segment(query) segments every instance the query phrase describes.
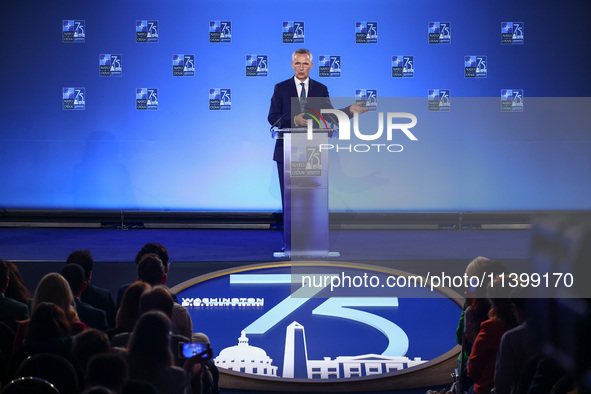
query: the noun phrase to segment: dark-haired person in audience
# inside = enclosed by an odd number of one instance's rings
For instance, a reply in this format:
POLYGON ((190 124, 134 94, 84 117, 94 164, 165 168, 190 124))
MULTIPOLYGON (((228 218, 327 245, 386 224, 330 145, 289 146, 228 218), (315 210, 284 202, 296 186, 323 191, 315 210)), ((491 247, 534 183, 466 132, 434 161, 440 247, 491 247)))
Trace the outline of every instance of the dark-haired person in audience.
POLYGON ((87 284, 84 271, 82 267, 76 264, 68 264, 63 267, 60 274, 67 280, 73 293, 76 310, 81 321, 85 323, 89 327, 95 328, 102 331, 107 330, 108 326, 105 312, 80 300, 81 295, 85 291, 87 284))
MULTIPOLYGON (((141 296, 139 304, 141 314, 151 311, 159 311, 165 314, 170 319, 173 314, 174 304, 169 290, 164 286, 160 285, 146 290, 141 296)), ((178 355, 179 344, 191 342, 191 337, 180 335, 174 332, 171 336, 171 351, 173 355, 175 365, 182 366, 184 362, 178 355)), ((112 339, 112 345, 118 347, 126 347, 130 336, 131 332, 116 335, 112 339)))
POLYGON ((42 302, 37 304, 29 321, 26 328, 23 343, 14 350, 9 365, 9 375, 14 378, 20 364, 28 357, 35 354, 44 353, 49 353, 56 354, 65 358, 76 368, 76 363, 71 354, 71 339, 70 324, 64 311, 58 306, 53 303, 46 302, 42 302))
POLYGON ((128 359, 130 371, 130 378, 149 382, 155 386, 161 394, 184 394, 187 384, 185 370, 173 365, 173 359, 170 347, 170 320, 163 312, 151 311, 142 315, 138 321, 129 341, 128 350, 128 359))
POLYGON ((473 380, 474 384, 468 392, 478 394, 489 394, 494 386, 494 374, 497 354, 502 335, 507 331, 517 326, 517 322, 513 313, 509 296, 510 288, 502 286, 502 279, 499 274, 488 288, 488 295, 491 306, 489 313, 489 319, 482 322, 479 332, 474 342, 471 353, 468 360, 468 376, 473 380))
POLYGON ((134 328, 137 321, 140 315, 139 306, 139 300, 144 291, 150 288, 150 285, 141 281, 137 281, 129 286, 124 293, 121 304, 117 313, 116 320, 116 327, 108 330, 107 333, 111 339, 116 335, 120 333, 131 332, 134 328))
POLYGON ((0 260, 0 320, 6 323, 13 328, 16 328, 18 321, 27 320, 29 317, 29 309, 27 305, 16 300, 6 297, 5 293, 10 281, 9 270, 9 266, 7 262, 3 260, 0 260))
POLYGON ((107 335, 103 332, 93 328, 89 328, 73 337, 71 352, 73 357, 76 361, 78 366, 84 374, 86 371, 88 362, 95 354, 111 353, 111 344, 107 335))
MULTIPOLYGON (((138 280, 144 281, 152 286, 156 286, 164 283, 166 278, 163 266, 159 258, 156 254, 145 254, 138 264, 138 280)), ((172 329, 173 333, 181 335, 190 338, 193 330, 193 325, 190 315, 186 309, 175 301, 173 304, 173 311, 171 319, 172 329)))
POLYGON ((29 306, 29 309, 31 309, 32 303, 32 295, 26 286, 19 271, 17 266, 13 263, 9 261, 5 261, 8 265, 9 269, 9 278, 10 278, 8 286, 5 291, 5 296, 25 304, 29 306))
MULTIPOLYGON (((58 273, 47 273, 40 281, 35 291, 32 308, 33 315, 38 305, 46 302, 55 304, 64 312, 69 325, 70 335, 75 335, 87 328, 86 325, 80 321, 73 302, 73 296, 68 282, 58 273)), ((25 331, 29 321, 24 321, 18 325, 15 337, 14 347, 19 346, 23 341, 25 331)))
POLYGON ((526 364, 537 352, 532 339, 532 333, 526 321, 526 299, 523 298, 524 288, 520 286, 513 288, 511 295, 511 301, 515 317, 519 325, 509 330, 502 336, 497 356, 494 379, 495 394, 516 394, 517 388, 521 372, 526 364))
MULTIPOLYGON (((163 266, 164 272, 164 282, 161 284, 164 284, 169 271, 170 263, 168 251, 161 243, 150 242, 145 244, 142 248, 137 254, 134 261, 137 265, 144 256, 148 254, 156 254, 161 261, 163 266)), ((125 290, 130 284, 125 284, 119 288, 117 298, 117 305, 119 306, 121 302, 123 294, 125 290)), ((177 302, 176 296, 173 294, 173 300, 177 302)))
POLYGON ((86 287, 80 299, 86 303, 105 312, 109 327, 114 327, 117 310, 111 292, 107 289, 98 287, 91 283, 94 261, 90 251, 86 250, 76 250, 69 255, 66 261, 66 264, 75 264, 79 265, 84 269, 85 275, 86 287))

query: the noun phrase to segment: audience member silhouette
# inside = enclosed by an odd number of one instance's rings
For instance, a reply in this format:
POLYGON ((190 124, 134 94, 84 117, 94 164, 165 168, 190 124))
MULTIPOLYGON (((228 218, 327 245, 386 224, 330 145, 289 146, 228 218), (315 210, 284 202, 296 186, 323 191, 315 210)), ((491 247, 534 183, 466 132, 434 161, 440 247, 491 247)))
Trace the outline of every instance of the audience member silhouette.
POLYGON ((139 306, 139 300, 144 291, 150 288, 150 285, 141 281, 137 281, 129 286, 126 290, 123 296, 122 302, 116 316, 116 325, 114 329, 111 329, 107 332, 110 338, 113 338, 117 333, 132 332, 140 315, 139 306))
MULTIPOLYGON (((33 300, 32 309, 34 314, 36 308, 40 303, 47 302, 56 304, 65 314, 69 325, 70 335, 74 335, 86 329, 86 325, 81 322, 73 305, 73 296, 68 282, 58 273, 48 273, 40 281, 35 291, 33 300)), ((28 321, 24 321, 18 325, 16 333, 14 347, 19 346, 23 340, 28 321)))
MULTIPOLYGON (((168 273, 170 265, 168 250, 160 243, 149 242, 145 244, 142 248, 137 254, 135 258, 136 266, 144 256, 148 254, 156 254, 162 262, 164 270, 165 277, 163 283, 165 283, 168 273)), ((131 284, 125 284, 119 288, 117 298, 117 305, 119 306, 122 300, 123 295, 126 288, 131 284)), ((173 299, 177 302, 175 294, 173 295, 173 299)))
POLYGON ((18 321, 29 319, 29 310, 28 305, 8 297, 6 297, 5 292, 10 282, 9 267, 8 263, 4 260, 0 260, 0 320, 6 323, 13 328, 16 328, 18 321))
POLYGON ((468 374, 475 383, 471 389, 475 394, 489 394, 494 385, 494 374, 497 354, 502 335, 507 331, 517 326, 517 322, 513 314, 509 294, 510 288, 507 286, 502 286, 502 279, 499 275, 488 287, 488 294, 491 307, 489 314, 489 319, 482 322, 480 330, 474 342, 471 353, 468 360, 468 374))
POLYGON ((70 323, 67 318, 66 313, 58 306, 52 303, 46 302, 39 302, 33 312, 31 318, 26 327, 23 343, 14 350, 9 365, 9 370, 12 378, 16 378, 15 374, 21 363, 28 357, 35 354, 46 353, 56 354, 65 358, 75 367, 76 363, 72 356, 71 350, 70 323))
POLYGON ((85 274, 83 268, 76 264, 68 264, 63 267, 60 274, 66 279, 70 287, 74 297, 75 307, 81 321, 85 323, 88 327, 92 327, 102 331, 107 330, 108 326, 105 312, 82 301, 80 298, 87 286, 87 282, 85 280, 85 274))
POLYGON ((501 339, 497 356, 494 379, 495 394, 516 394, 520 375, 528 361, 537 354, 538 349, 534 344, 532 338, 532 333, 526 319, 527 315, 526 304, 527 299, 523 298, 524 287, 518 286, 513 289, 511 293, 511 301, 515 317, 519 325, 507 331, 501 339))
POLYGON ((116 393, 129 394, 158 394, 157 389, 149 383, 131 379, 129 379, 129 369, 125 360, 118 354, 101 353, 92 357, 89 362, 85 377, 85 383, 88 390, 93 387, 104 387, 116 393))
POLYGON ((31 308, 32 302, 32 295, 26 286, 23 280, 19 270, 17 266, 13 262, 7 261, 6 262, 9 268, 9 282, 8 286, 5 291, 5 296, 25 304, 31 308))
MULTIPOLYGON (((160 285, 165 282, 166 276, 163 266, 159 258, 156 254, 145 254, 138 264, 137 270, 138 272, 138 280, 146 282, 152 286, 160 285)), ((173 312, 171 318, 172 329, 173 333, 181 335, 190 338, 193 331, 193 324, 189 312, 183 307, 175 301, 173 296, 173 312)))
POLYGON ((186 375, 183 369, 173 365, 173 359, 170 348, 170 320, 163 312, 151 311, 140 316, 129 342, 128 351, 130 378, 146 381, 154 385, 161 394, 184 394, 186 386, 186 375))
POLYGON ((72 346, 71 350, 73 358, 77 361, 77 365, 84 374, 86 373, 88 362, 93 356, 99 354, 110 353, 112 349, 108 336, 103 332, 93 328, 90 328, 80 333, 73 338, 72 346))
POLYGON ((75 264, 79 265, 84 269, 85 275, 85 279, 87 284, 85 289, 81 296, 82 301, 104 311, 106 315, 109 327, 114 327, 117 310, 111 292, 107 289, 98 287, 91 283, 94 264, 93 258, 91 254, 88 250, 76 250, 69 255, 66 261, 66 264, 75 264))

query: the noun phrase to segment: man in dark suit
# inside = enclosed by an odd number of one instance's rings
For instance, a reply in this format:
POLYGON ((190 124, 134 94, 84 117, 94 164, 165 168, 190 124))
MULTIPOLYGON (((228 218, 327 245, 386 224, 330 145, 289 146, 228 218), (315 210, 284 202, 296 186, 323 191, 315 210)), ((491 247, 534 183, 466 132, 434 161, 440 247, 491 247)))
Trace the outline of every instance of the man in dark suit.
MULTIPOLYGON (((304 112, 307 107, 317 110, 333 108, 329 98, 328 88, 323 84, 308 77, 313 65, 312 55, 308 49, 298 49, 292 55, 292 66, 295 76, 275 85, 268 116, 268 120, 271 125, 281 128, 307 127, 307 122, 304 112), (300 98, 300 106, 296 101, 291 98, 300 98), (315 98, 308 102, 307 98, 315 98)), ((277 139, 273 156, 273 160, 277 163, 283 205, 284 191, 283 166, 283 139, 277 139)), ((340 110, 350 118, 356 113, 366 113, 370 108, 361 106, 359 102, 340 110)), ((336 117, 327 114, 323 116, 332 123, 336 123, 336 117)))
POLYGON ((114 327, 117 310, 111 292, 107 289, 100 288, 92 284, 91 283, 92 273, 94 261, 91 253, 87 250, 76 250, 69 255, 66 264, 78 264, 83 268, 85 275, 86 287, 81 296, 80 300, 85 303, 89 304, 95 308, 103 310, 106 315, 109 327, 114 327))
POLYGON ((5 297, 4 293, 9 283, 9 269, 8 265, 4 260, 0 260, 0 320, 8 324, 12 327, 16 327, 16 322, 29 319, 29 311, 27 305, 13 299, 5 297))
POLYGON ((105 312, 86 303, 81 301, 80 297, 87 287, 87 283, 85 280, 85 274, 83 268, 76 264, 70 264, 63 267, 61 271, 61 274, 69 284, 74 297, 75 304, 75 308, 81 321, 90 327, 103 331, 107 330, 108 326, 105 312))

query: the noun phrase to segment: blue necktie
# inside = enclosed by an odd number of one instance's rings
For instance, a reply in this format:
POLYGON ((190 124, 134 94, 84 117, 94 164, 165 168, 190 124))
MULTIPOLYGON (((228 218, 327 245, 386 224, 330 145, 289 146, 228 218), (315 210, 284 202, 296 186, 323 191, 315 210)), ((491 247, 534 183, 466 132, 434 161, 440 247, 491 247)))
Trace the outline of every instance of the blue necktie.
POLYGON ((301 90, 300 97, 300 109, 302 113, 305 113, 305 108, 307 104, 306 96, 305 83, 301 82, 300 84, 302 88, 301 90))

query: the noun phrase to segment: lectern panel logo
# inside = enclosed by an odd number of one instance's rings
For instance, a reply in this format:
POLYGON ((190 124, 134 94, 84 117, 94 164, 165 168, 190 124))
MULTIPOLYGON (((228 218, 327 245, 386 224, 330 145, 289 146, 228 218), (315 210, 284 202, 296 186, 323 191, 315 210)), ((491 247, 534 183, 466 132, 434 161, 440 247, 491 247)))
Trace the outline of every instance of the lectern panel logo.
POLYGON ((501 112, 523 112, 524 107, 523 104, 523 89, 501 89, 501 112))
POLYGON ((303 21, 284 21, 282 25, 282 37, 283 43, 304 43, 305 39, 305 25, 303 21))
POLYGON ((303 146, 293 147, 292 145, 290 172, 290 177, 316 177, 321 176, 322 168, 322 164, 320 148, 317 146, 303 146))
POLYGON ((446 112, 450 111, 451 102, 450 91, 449 89, 428 89, 428 110, 438 112, 446 112))
POLYGON ((231 110, 231 89, 210 88, 209 91, 209 110, 231 110))
POLYGON ((464 60, 465 78, 487 78, 487 56, 465 56, 464 60))
POLYGON ((362 102, 361 106, 370 108, 370 111, 377 111, 378 103, 378 97, 376 89, 356 89, 355 93, 355 97, 357 102, 362 102))
POLYGON ((392 77, 401 78, 399 77, 410 78, 414 78, 414 56, 408 56, 392 56, 392 77))
POLYGON ((266 77, 268 74, 268 59, 267 55, 246 55, 246 76, 259 77, 266 77))
POLYGON ((141 42, 139 43, 148 42, 153 43, 158 42, 159 33, 158 20, 136 20, 136 42, 141 42))
POLYGON ((86 30, 85 27, 85 20, 63 20, 62 25, 62 42, 67 43, 84 43, 85 41, 86 30))
POLYGON ((428 44, 451 44, 451 22, 428 22, 428 44))
POLYGON ((524 22, 501 22, 501 44, 520 45, 524 43, 524 22))
POLYGON ((373 43, 378 43, 378 26, 377 22, 355 22, 355 42, 360 44, 373 43))
POLYGON ((99 76, 122 76, 122 54, 99 54, 99 76))
POLYGON ((186 55, 188 54, 174 54, 172 58, 173 64, 173 76, 195 76, 195 54, 186 55))
POLYGON ((231 43, 232 35, 232 25, 231 21, 209 21, 209 43, 231 43))
POLYGON ((319 65, 318 70, 319 68, 319 77, 341 77, 341 55, 320 55, 318 58, 319 65))
MULTIPOLYGON (((447 336, 438 335, 442 330, 454 330, 461 306, 442 292, 440 298, 404 298, 397 289, 390 289, 388 296, 354 296, 340 297, 330 294, 331 280, 322 282, 327 277, 348 283, 350 287, 363 285, 363 281, 384 284, 388 277, 405 279, 400 273, 354 263, 325 265, 298 265, 298 273, 292 276, 291 267, 281 264, 252 267, 238 267, 231 272, 216 272, 177 293, 180 302, 188 310, 194 320, 199 316, 200 330, 207 333, 211 342, 215 344, 214 365, 251 379, 264 379, 271 377, 279 385, 284 378, 287 382, 294 378, 328 382, 330 379, 342 381, 350 378, 384 378, 386 374, 398 371, 398 376, 405 373, 407 369, 430 361, 446 353, 457 344, 447 336), (424 318, 417 318, 417 309, 438 324, 424 324, 424 318), (352 338, 363 338, 361 341, 352 338)), ((304 165, 317 166, 319 156, 312 148, 295 152, 304 165)), ((417 369, 408 369, 408 373, 418 373, 417 369)))
POLYGON ((136 88, 136 110, 157 110, 159 102, 158 93, 158 88, 136 88))
POLYGON ((85 110, 85 87, 65 87, 62 91, 62 108, 65 110, 85 110))

